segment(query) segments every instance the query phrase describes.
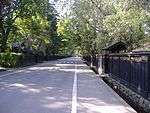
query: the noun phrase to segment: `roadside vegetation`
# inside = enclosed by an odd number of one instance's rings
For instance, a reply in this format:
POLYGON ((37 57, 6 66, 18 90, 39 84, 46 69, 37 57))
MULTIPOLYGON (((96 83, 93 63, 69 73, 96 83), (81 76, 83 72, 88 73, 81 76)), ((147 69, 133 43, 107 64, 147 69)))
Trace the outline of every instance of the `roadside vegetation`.
MULTIPOLYGON (((150 5, 149 1, 145 0, 74 0, 65 2, 64 7, 69 7, 69 13, 67 12, 63 17, 59 17, 59 12, 55 9, 54 5, 47 0, 1 0, 0 3, 0 48, 1 56, 5 56, 0 58, 0 64, 3 64, 3 62, 7 62, 9 60, 1 60, 1 58, 5 58, 6 53, 14 52, 17 53, 42 54, 43 56, 52 55, 71 55, 75 54, 82 55, 94 55, 100 53, 103 50, 101 49, 114 42, 121 41, 125 42, 128 46, 128 51, 130 51, 145 44, 150 44, 150 5)), ((57 2, 60 0, 56 0, 56 4, 57 2)))
POLYGON ((25 56, 22 54, 31 54, 40 55, 42 54, 45 58, 46 54, 55 55, 59 53, 59 48, 61 41, 60 37, 58 37, 57 32, 57 12, 52 4, 50 4, 48 0, 1 0, 0 3, 0 53, 1 51, 0 58, 0 65, 6 67, 14 67, 18 59, 19 58, 25 56), (16 53, 22 53, 20 54, 14 54, 16 53))

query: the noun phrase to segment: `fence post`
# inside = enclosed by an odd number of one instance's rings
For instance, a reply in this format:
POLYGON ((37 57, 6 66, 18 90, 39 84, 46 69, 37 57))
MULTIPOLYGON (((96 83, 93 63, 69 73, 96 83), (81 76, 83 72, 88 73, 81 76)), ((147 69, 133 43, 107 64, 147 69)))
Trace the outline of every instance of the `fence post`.
POLYGON ((106 56, 102 55, 102 67, 103 73, 105 73, 105 69, 104 64, 105 57, 106 56))
POLYGON ((109 55, 105 54, 104 57, 104 69, 105 73, 109 73, 108 71, 109 65, 108 67, 109 63, 108 65, 109 61, 109 55))
POLYGON ((98 67, 98 72, 100 75, 103 74, 104 70, 103 72, 103 62, 102 64, 103 60, 103 55, 100 55, 98 58, 98 65, 97 69, 98 67))
POLYGON ((114 63, 113 59, 114 61, 113 56, 111 56, 110 59, 109 70, 109 74, 110 72, 111 76, 115 77, 114 73, 113 75, 114 64, 112 63, 114 63))
POLYGON ((150 101, 150 56, 147 56, 147 76, 146 74, 147 78, 146 81, 147 79, 146 83, 147 82, 146 86, 147 84, 147 97, 150 101))
POLYGON ((118 64, 118 69, 119 67, 118 71, 119 79, 123 80, 122 79, 122 75, 120 69, 120 59, 121 61, 120 57, 122 56, 118 56, 119 63, 118 64))
POLYGON ((128 80, 128 87, 131 88, 131 83, 132 85, 131 81, 132 71, 132 62, 131 55, 129 55, 129 60, 130 66, 129 71, 130 69, 129 73, 128 77, 129 75, 128 80))

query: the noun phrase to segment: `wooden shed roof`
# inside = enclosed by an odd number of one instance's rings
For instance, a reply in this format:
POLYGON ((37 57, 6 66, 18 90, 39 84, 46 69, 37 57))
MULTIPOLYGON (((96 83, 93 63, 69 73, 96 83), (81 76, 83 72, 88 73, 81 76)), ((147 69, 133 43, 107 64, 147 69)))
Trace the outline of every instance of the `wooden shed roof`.
POLYGON ((116 42, 102 49, 104 50, 113 52, 118 51, 126 50, 127 48, 127 46, 124 42, 121 41, 117 42, 116 42))

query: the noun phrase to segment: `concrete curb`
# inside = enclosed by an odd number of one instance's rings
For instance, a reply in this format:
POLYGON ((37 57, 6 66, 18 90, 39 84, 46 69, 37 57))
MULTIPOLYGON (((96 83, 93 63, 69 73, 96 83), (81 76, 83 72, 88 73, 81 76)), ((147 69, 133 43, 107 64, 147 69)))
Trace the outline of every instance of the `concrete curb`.
POLYGON ((0 72, 5 71, 8 69, 0 67, 0 72))

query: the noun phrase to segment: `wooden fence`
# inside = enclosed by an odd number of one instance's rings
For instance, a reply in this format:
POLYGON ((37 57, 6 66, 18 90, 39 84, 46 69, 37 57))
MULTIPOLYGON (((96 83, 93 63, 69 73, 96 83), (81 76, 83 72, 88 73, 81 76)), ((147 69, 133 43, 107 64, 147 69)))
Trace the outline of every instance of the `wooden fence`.
POLYGON ((115 54, 110 54, 100 55, 97 57, 96 58, 86 57, 84 59, 95 66, 97 71, 100 70, 107 74, 111 77, 115 79, 126 86, 144 97, 144 98, 149 99, 150 99, 150 53, 146 52, 148 53, 133 53, 115 54))

